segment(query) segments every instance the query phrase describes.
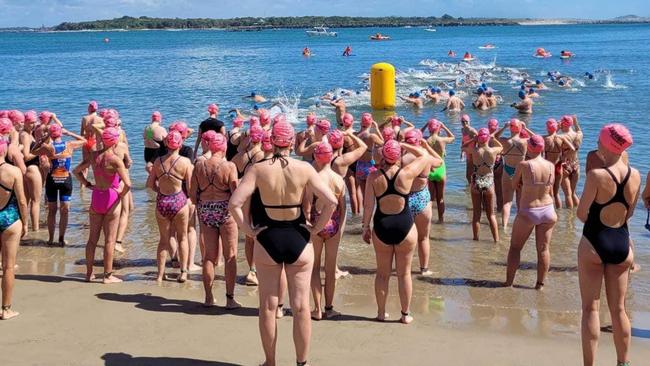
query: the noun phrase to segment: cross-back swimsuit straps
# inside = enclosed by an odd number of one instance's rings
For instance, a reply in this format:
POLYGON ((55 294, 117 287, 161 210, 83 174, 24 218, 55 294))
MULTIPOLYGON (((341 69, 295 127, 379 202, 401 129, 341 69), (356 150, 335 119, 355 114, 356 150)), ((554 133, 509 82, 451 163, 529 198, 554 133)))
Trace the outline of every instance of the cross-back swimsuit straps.
POLYGON ((481 191, 485 191, 494 185, 494 176, 493 172, 494 168, 494 164, 489 164, 483 160, 480 165, 473 165, 473 171, 472 178, 473 182, 477 188, 481 191), (478 170, 483 166, 490 168, 490 173, 483 175, 479 175, 478 170))
MULTIPOLYGON (((525 216, 536 226, 541 224, 552 223, 555 219, 555 213, 554 202, 547 205, 539 207, 520 207, 518 213, 525 216)), ((533 166, 530 162, 529 165, 531 176, 531 184, 535 186, 540 186, 553 187, 554 176, 551 172, 547 181, 536 181, 533 166)))
MULTIPOLYGON (((559 177, 562 172, 562 162, 561 155, 560 156, 555 164, 555 175, 559 177)), ((557 143, 553 144, 557 147, 557 151, 553 150, 549 150, 544 154, 548 157, 548 153, 557 154, 562 154, 564 152, 561 150, 561 146, 557 146, 557 143)))
POLYGON ((250 165, 255 164, 255 162, 253 160, 254 157, 258 155, 257 154, 261 152, 261 151, 256 152, 253 156, 250 155, 250 151, 246 151, 246 156, 248 157, 248 161, 247 162, 242 170, 243 171, 239 171, 239 168, 237 168, 238 179, 242 179, 247 169, 250 165))
MULTIPOLYGON (((257 240, 270 256, 277 263, 292 264, 299 258, 310 239, 310 232, 303 226, 306 222, 305 216, 302 207, 302 203, 291 205, 266 205, 263 201, 259 189, 256 189, 251 198, 251 216, 254 225, 260 227, 267 227, 257 235, 257 240), (299 211, 299 216, 293 220, 275 220, 269 217, 266 209, 291 209, 296 207, 299 211)), ((284 158, 275 156, 272 160, 284 158)), ((265 161, 270 159, 266 159, 259 162, 265 161)))
MULTIPOLYGON (((205 225, 212 228, 217 229, 231 218, 230 214, 228 210, 228 199, 219 201, 217 200, 204 200, 200 198, 202 193, 206 191, 211 186, 215 188, 216 190, 224 192, 230 192, 231 189, 223 190, 214 184, 214 180, 217 175, 216 171, 209 179, 209 183, 205 188, 201 188, 200 184, 198 184, 198 193, 199 201, 197 207, 199 220, 205 225)), ((222 161, 217 167, 217 171, 223 163, 222 161)))
POLYGON ((624 195, 624 189, 631 175, 631 169, 629 166, 627 173, 623 180, 619 183, 615 176, 608 168, 604 168, 612 178, 616 186, 616 191, 613 197, 605 203, 601 204, 594 200, 589 209, 588 216, 583 228, 583 236, 587 238, 601 259, 604 264, 619 264, 623 262, 627 259, 630 248, 630 242, 627 221, 621 226, 617 228, 610 227, 603 224, 600 218, 603 209, 615 203, 621 203, 626 209, 626 214, 630 207, 624 195))
MULTIPOLYGON (((514 177, 516 166, 511 166, 506 163, 504 158, 503 163, 504 172, 510 177, 514 177)), ((521 153, 517 156, 522 156, 526 155, 524 153, 519 146, 513 143, 512 143, 510 147, 506 152, 501 155, 504 157, 510 155, 515 155, 509 152, 516 148, 519 153, 521 153)))
POLYGON ((387 188, 380 196, 376 197, 377 207, 373 219, 373 228, 378 238, 384 243, 390 245, 398 245, 406 238, 414 223, 414 219, 409 207, 409 194, 403 194, 396 190, 395 183, 396 179, 402 169, 400 167, 392 178, 389 178, 383 169, 380 170, 387 182, 387 188), (380 200, 389 195, 396 195, 403 198, 404 204, 402 211, 396 214, 386 214, 381 211, 380 204, 380 200))
POLYGON ((104 156, 96 158, 94 173, 97 176, 101 176, 106 180, 111 182, 110 188, 104 189, 92 188, 91 207, 94 212, 102 215, 107 214, 120 199, 118 193, 120 182, 120 177, 116 172, 112 174, 107 173, 105 165, 105 157, 104 156))
MULTIPOLYGON (((6 191, 11 193, 10 197, 5 205, 0 211, 0 233, 4 231, 17 221, 21 219, 20 214, 18 208, 17 199, 13 187, 11 189, 6 187, 0 183, 0 188, 6 191)), ((4 161, 0 166, 4 165, 5 163, 4 161)))
MULTIPOLYGON (((156 200, 156 207, 159 214, 168 219, 173 219, 179 211, 183 209, 187 202, 187 197, 182 189, 177 192, 169 195, 162 194, 159 191, 156 200)), ((168 176, 182 182, 183 179, 173 174, 173 169, 176 163, 182 157, 178 156, 172 163, 169 169, 166 170, 161 157, 159 157, 160 164, 163 171, 161 175, 157 177, 159 179, 163 176, 168 176)))

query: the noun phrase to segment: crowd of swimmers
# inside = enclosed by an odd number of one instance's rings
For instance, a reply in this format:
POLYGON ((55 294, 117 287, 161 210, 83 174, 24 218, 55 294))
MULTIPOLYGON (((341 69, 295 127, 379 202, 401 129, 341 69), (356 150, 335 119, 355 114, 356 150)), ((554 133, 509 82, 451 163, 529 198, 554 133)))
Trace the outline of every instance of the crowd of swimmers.
MULTIPOLYGON (((296 132, 285 116, 258 109, 245 116, 236 109, 230 127, 218 119, 220 109, 215 103, 207 106, 208 118, 199 124, 194 148, 185 143, 195 131, 182 121, 164 127, 162 113, 154 112, 143 134, 148 189, 156 193, 155 215, 160 235, 157 251, 157 281, 187 281, 189 271, 202 270, 206 308, 217 304, 212 290, 217 262, 223 257, 225 276, 225 305, 230 310, 241 306, 235 298, 239 236, 243 236, 248 267, 246 284, 259 286, 259 325, 267 365, 275 365, 276 320, 284 315, 284 299, 287 295, 293 317, 297 364, 306 365, 310 344, 311 320, 334 319, 341 314, 334 307, 336 281, 341 274, 336 258, 349 214, 362 216, 362 239, 373 246, 376 256, 375 290, 378 322, 389 318, 386 306, 389 282, 394 263, 399 291, 401 323, 411 324, 412 260, 417 251, 421 276, 429 276, 430 239, 429 234, 435 204, 437 223, 444 224, 447 146, 456 143, 457 137, 444 122, 432 118, 420 127, 395 114, 378 123, 369 112, 361 114, 358 128, 342 99, 331 101, 337 111, 335 124, 309 113, 304 130, 296 132), (169 257, 179 267, 179 274, 166 274, 166 262, 169 257), (196 249, 202 258, 200 267, 194 262, 196 249)), ((601 284, 604 277, 619 365, 627 365, 631 327, 624 306, 629 271, 634 267, 632 246, 627 225, 640 194, 641 175, 629 165, 626 150, 633 142, 630 132, 621 124, 607 124, 600 132, 597 149, 587 154, 586 179, 581 198, 576 191, 581 165, 577 155, 583 144, 583 132, 577 117, 568 115, 546 121, 546 131, 534 131, 518 118, 502 123, 492 118, 483 126, 473 126, 468 115, 462 115, 459 147, 466 164, 466 177, 473 207, 472 228, 474 240, 479 240, 481 215, 484 211, 493 240, 498 242, 500 229, 507 230, 513 203, 516 207, 504 285, 513 286, 520 260, 520 252, 534 230, 538 261, 535 289, 543 290, 551 261, 549 247, 559 208, 576 209, 576 216, 586 224, 577 250, 582 309, 582 340, 585 365, 593 365, 600 327, 598 313, 601 284)), ((2 320, 19 315, 11 307, 17 249, 21 238, 29 231, 38 231, 42 187, 47 198, 47 225, 50 245, 64 245, 74 175, 82 186, 92 192, 89 214, 90 229, 86 249, 86 281, 109 284, 123 281, 113 273, 113 253, 125 251, 122 245, 133 203, 129 173, 132 161, 118 110, 98 108, 97 102, 90 102, 78 135, 64 128, 62 122, 51 112, 0 111, 0 248, 2 252, 2 320), (103 232, 103 274, 96 279, 93 268, 96 247, 103 232), (73 168, 72 152, 81 148, 83 161, 73 168), (59 230, 55 241, 57 217, 59 230)), ((462 105, 450 91, 447 109, 460 110, 462 105)), ((647 184, 641 198, 650 210, 650 189, 647 184)))

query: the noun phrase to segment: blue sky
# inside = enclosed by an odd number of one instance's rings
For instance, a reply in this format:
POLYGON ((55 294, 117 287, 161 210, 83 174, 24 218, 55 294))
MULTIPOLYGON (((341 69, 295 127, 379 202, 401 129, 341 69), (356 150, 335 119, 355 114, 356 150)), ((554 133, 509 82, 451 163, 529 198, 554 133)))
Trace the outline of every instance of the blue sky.
POLYGON ((54 25, 67 21, 80 21, 113 18, 125 15, 135 16, 170 17, 194 17, 227 18, 241 16, 284 16, 317 15, 384 16, 390 15, 401 16, 421 15, 426 16, 440 16, 446 13, 456 16, 473 17, 591 18, 601 19, 630 14, 650 16, 650 7, 647 0, 481 0, 358 0, 201 0, 20 0, 0 0, 0 27, 54 25))

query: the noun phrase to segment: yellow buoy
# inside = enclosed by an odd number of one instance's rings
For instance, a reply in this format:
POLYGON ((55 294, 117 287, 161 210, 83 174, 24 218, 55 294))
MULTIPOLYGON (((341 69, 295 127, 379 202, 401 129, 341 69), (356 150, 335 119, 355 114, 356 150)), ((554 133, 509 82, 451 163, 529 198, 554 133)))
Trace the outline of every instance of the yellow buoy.
POLYGON ((395 83, 395 69, 391 64, 385 63, 378 63, 371 66, 370 86, 371 92, 371 105, 373 109, 382 110, 394 110, 396 102, 395 83))

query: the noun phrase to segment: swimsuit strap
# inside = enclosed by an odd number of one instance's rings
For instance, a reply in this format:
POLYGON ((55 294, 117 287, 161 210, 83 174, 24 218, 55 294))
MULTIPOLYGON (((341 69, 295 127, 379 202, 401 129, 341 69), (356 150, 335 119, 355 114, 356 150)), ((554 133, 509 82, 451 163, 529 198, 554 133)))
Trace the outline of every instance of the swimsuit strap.
POLYGON ((388 195, 393 194, 397 195, 404 198, 408 197, 409 194, 403 194, 397 191, 395 187, 395 183, 396 179, 400 172, 401 172, 402 168, 400 167, 397 171, 392 178, 389 178, 386 173, 383 169, 380 169, 381 173, 383 174, 387 181, 387 187, 385 191, 381 195, 377 197, 377 201, 378 200, 388 195))
POLYGON ((541 185, 548 186, 552 184, 553 174, 550 174, 548 179, 547 182, 541 181, 536 181, 535 172, 534 174, 535 171, 531 162, 528 163, 528 164, 531 175, 531 184, 534 185, 541 185))
POLYGON ((165 169, 165 167, 161 157, 159 157, 159 159, 161 166, 162 171, 163 169, 163 174, 157 177, 160 178, 165 175, 176 179, 180 181, 183 181, 183 179, 176 176, 177 175, 172 174, 172 171, 174 167, 178 160, 180 160, 181 156, 179 155, 172 163, 169 168, 170 169, 165 169))
POLYGON ((225 161, 221 161, 217 166, 215 172, 210 176, 208 180, 208 184, 205 188, 201 188, 200 185, 197 180, 198 191, 199 195, 203 192, 207 190, 209 186, 212 186, 219 190, 223 192, 229 192, 230 190, 231 189, 224 190, 220 189, 217 185, 214 184, 214 179, 215 179, 217 175, 216 171, 217 172, 224 162, 225 161))
POLYGON ((627 201, 624 194, 624 189, 630 177, 631 173, 631 169, 628 165, 628 170, 623 180, 619 183, 617 179, 610 169, 606 167, 604 168, 608 173, 611 177, 616 185, 616 191, 614 195, 607 203, 603 204, 604 207, 612 203, 622 203, 628 210, 630 205, 627 201))
POLYGON ((506 152, 501 155, 506 156, 511 154, 509 154, 515 147, 520 153, 522 157, 524 155, 524 153, 520 148, 519 146, 511 142, 511 146, 510 147, 506 152))

